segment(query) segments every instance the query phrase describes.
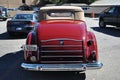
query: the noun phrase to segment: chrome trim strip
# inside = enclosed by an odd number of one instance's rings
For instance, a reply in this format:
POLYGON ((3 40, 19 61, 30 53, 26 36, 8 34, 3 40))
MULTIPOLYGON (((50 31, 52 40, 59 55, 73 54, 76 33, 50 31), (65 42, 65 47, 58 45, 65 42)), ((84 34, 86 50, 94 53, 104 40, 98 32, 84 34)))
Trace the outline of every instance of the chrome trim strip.
POLYGON ((67 38, 57 38, 53 39, 43 40, 40 41, 42 42, 46 42, 59 40, 69 40, 78 42, 82 42, 82 40, 73 39, 67 38))
POLYGON ((82 61, 41 61, 41 63, 80 63, 84 61, 82 61))
POLYGON ((82 47, 82 45, 42 45, 40 46, 44 48, 45 46, 45 48, 48 47, 82 47))
POLYGON ((65 55, 61 56, 63 55, 59 56, 51 56, 47 55, 49 56, 41 56, 41 58, 56 58, 63 57, 61 58, 71 57, 75 58, 76 56, 76 58, 78 57, 82 57, 84 56, 74 55, 69 56, 71 55, 66 56, 68 55, 64 56, 65 55))
POLYGON ((27 70, 40 71, 83 71, 87 70, 100 69, 102 68, 103 64, 98 62, 94 62, 94 63, 78 64, 33 64, 23 63, 22 62, 21 67, 27 70))
POLYGON ((46 53, 54 53, 59 52, 61 53, 64 52, 62 53, 67 52, 83 52, 83 50, 42 50, 39 52, 46 53))

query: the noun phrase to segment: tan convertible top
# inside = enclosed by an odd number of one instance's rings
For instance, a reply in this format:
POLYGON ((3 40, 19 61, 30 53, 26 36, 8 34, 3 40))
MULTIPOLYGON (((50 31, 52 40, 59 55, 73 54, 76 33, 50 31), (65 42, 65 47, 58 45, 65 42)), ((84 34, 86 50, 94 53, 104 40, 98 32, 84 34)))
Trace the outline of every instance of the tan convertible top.
POLYGON ((68 10, 79 11, 83 12, 82 8, 81 7, 71 6, 51 6, 49 7, 43 7, 39 9, 42 10, 54 10, 58 9, 56 10, 61 9, 63 9, 66 10, 64 9, 68 10))
MULTIPOLYGON (((74 12, 74 18, 73 16, 69 17, 69 19, 78 20, 80 20, 85 21, 84 14, 84 12, 81 7, 71 6, 49 6, 45 7, 41 7, 40 9, 39 16, 39 21, 52 19, 47 13, 47 12, 55 10, 53 11, 58 10, 65 12, 63 11, 70 11, 74 12), (45 15, 46 15, 46 16, 45 17, 45 15)), ((64 17, 62 17, 62 19, 67 19, 64 17)), ((57 17, 55 18, 53 19, 55 19, 59 18, 57 17)))

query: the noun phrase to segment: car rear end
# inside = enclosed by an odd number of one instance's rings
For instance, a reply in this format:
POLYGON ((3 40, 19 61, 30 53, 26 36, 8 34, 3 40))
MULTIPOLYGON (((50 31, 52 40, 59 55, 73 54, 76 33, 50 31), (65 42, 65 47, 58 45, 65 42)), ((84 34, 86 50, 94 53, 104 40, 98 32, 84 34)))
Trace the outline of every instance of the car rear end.
POLYGON ((38 38, 33 37, 34 34, 30 33, 27 39, 26 45, 23 47, 25 54, 25 60, 26 62, 21 65, 24 68, 29 70, 40 71, 84 71, 88 69, 98 69, 102 67, 102 64, 95 61, 90 63, 88 61, 88 57, 90 56, 88 52, 86 40, 87 40, 87 36, 86 29, 84 22, 80 21, 82 22, 76 21, 66 20, 66 22, 57 20, 55 21, 46 21, 41 22, 41 23, 37 30, 37 34, 36 37, 38 38), (34 42, 37 41, 36 43, 34 42))
POLYGON ((7 23, 7 29, 8 33, 28 33, 33 30, 34 26, 35 25, 37 21, 34 15, 32 14, 17 14, 16 16, 11 19, 13 20, 9 20, 7 23))
POLYGON ((102 63, 99 63, 98 60, 98 56, 96 42, 95 38, 93 34, 87 31, 86 22, 85 24, 83 9, 82 11, 80 7, 62 6, 55 6, 51 7, 44 7, 40 9, 41 11, 39 14, 40 17, 38 27, 37 25, 34 31, 29 33, 27 38, 26 43, 23 47, 24 52, 25 62, 21 64, 21 67, 25 68, 23 69, 38 71, 84 71, 88 69, 99 69, 102 67, 102 63))
POLYGON ((32 30, 33 30, 35 22, 31 21, 8 21, 7 24, 7 31, 9 32, 22 33, 28 33, 32 30))

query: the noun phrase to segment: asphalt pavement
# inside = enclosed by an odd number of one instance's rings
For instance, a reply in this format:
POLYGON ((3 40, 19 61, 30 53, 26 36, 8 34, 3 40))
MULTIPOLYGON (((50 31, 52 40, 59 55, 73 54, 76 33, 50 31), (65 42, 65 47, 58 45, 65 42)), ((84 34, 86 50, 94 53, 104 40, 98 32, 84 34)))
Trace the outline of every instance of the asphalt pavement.
MULTIPOLYGON (((27 71, 21 68, 20 65, 24 60, 23 53, 23 52, 20 47, 24 44, 25 44, 26 36, 21 36, 11 37, 7 34, 6 29, 6 21, 0 21, 0 76, 0 80, 84 80, 85 76, 84 74, 78 74, 74 72, 39 72, 27 71)), ((108 26, 107 28, 103 29, 99 28, 98 23, 98 18, 88 18, 87 16, 86 21, 86 23, 89 31, 95 32, 94 33, 97 39, 98 45, 99 57, 99 61, 103 63, 104 65, 102 69, 98 70, 92 70, 86 71, 86 80, 120 80, 120 75, 119 77, 120 71, 120 67, 119 69, 120 61, 120 29, 117 29, 113 26, 108 26)))

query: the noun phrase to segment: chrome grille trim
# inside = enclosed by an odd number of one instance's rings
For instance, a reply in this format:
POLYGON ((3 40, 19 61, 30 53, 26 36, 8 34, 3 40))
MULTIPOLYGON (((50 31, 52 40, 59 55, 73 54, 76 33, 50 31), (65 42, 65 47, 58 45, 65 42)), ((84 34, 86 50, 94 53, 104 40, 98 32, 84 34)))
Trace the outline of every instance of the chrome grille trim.
POLYGON ((40 52, 45 53, 56 53, 56 52, 60 53, 71 52, 69 53, 76 52, 83 52, 83 50, 43 50, 40 52))
POLYGON ((57 38, 53 39, 43 40, 40 41, 42 42, 46 42, 59 40, 68 40, 72 41, 81 42, 82 40, 73 39, 67 38, 57 38))
POLYGON ((54 47, 82 47, 82 45, 43 45, 40 47, 44 48, 45 46, 45 48, 54 47))
POLYGON ((49 63, 47 64, 52 63, 82 63, 84 61, 41 61, 41 63, 49 63))
POLYGON ((68 38, 57 38, 53 39, 41 40, 41 44, 42 44, 40 47, 40 56, 41 60, 40 62, 45 64, 46 63, 54 63, 52 64, 56 63, 60 63, 58 64, 63 63, 82 63, 86 62, 85 49, 83 40, 72 39, 68 38), (58 43, 61 41, 63 41, 66 43, 62 45, 58 43), (55 45, 51 43, 52 41, 55 42, 57 42, 55 45), (68 40, 69 44, 66 44, 68 40), (73 42, 73 44, 71 43, 69 42, 73 42))
POLYGON ((82 56, 75 55, 77 56, 73 55, 70 56, 69 54, 68 57, 66 54, 65 56, 63 55, 61 56, 41 56, 41 58, 60 58, 58 57, 62 58, 60 57, 64 58, 69 57, 67 58, 74 57, 74 58, 77 57, 75 58, 79 57, 82 58, 80 57, 84 57, 82 56))

